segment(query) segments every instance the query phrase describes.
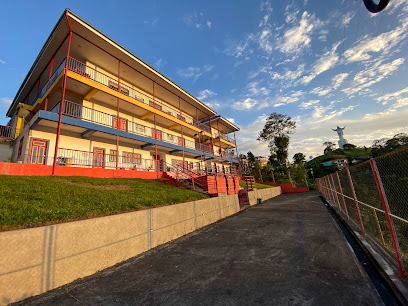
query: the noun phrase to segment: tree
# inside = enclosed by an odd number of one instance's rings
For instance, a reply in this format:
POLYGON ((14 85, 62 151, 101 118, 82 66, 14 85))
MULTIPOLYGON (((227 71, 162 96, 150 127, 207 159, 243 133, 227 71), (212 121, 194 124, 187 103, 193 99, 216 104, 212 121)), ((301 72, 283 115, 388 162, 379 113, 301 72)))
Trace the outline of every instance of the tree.
POLYGON ((293 157, 294 163, 297 164, 304 164, 305 162, 305 158, 306 158, 304 154, 302 153, 296 153, 293 157))
POLYGON ((285 165, 288 157, 289 135, 293 133, 296 127, 296 122, 292 120, 292 118, 285 115, 274 112, 275 113, 270 114, 266 121, 265 126, 259 134, 257 140, 268 142, 271 152, 270 162, 273 164, 273 160, 275 156, 279 164, 285 165))
POLYGON ((324 154, 326 154, 331 151, 333 151, 333 150, 335 146, 335 144, 329 141, 327 141, 323 143, 323 146, 327 146, 326 147, 324 150, 324 154))
POLYGON ((345 150, 353 149, 356 148, 356 145, 347 143, 348 144, 344 144, 343 147, 345 150))
POLYGON ((400 133, 395 135, 391 138, 390 139, 384 138, 377 140, 374 141, 372 147, 372 153, 373 157, 376 157, 396 150, 401 148, 408 147, 408 134, 406 133, 400 133))
POLYGON ((248 163, 251 168, 253 168, 255 166, 256 160, 254 155, 250 150, 247 154, 248 159, 248 163))

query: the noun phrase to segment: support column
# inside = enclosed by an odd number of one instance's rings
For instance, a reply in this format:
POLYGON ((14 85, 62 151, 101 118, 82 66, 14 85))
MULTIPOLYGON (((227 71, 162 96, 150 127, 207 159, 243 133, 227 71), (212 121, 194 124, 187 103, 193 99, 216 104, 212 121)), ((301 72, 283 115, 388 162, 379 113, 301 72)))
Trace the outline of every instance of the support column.
MULTIPOLYGON (((155 162, 156 174, 156 178, 158 178, 158 167, 157 150, 157 132, 156 119, 156 115, 154 112, 154 129, 155 147, 155 162)), ((154 109, 155 107, 155 82, 153 81, 152 80, 153 84, 153 95, 154 109)))
POLYGON ((66 13, 67 21, 68 23, 70 32, 69 33, 69 37, 67 53, 66 61, 65 66, 64 80, 63 82, 62 95, 60 103, 59 118, 57 129, 56 142, 55 146, 54 159, 53 164, 52 175, 55 175, 55 170, 57 159, 58 150, 59 146, 59 142, 61 126, 62 115, 64 103, 66 86, 67 75, 69 58, 71 43, 72 35, 72 31, 71 26, 69 22, 68 15, 67 11, 66 13))
MULTIPOLYGON (((49 78, 47 88, 47 91, 50 85, 50 81, 52 74, 54 62, 54 56, 53 56, 51 61, 51 65, 49 74, 49 78)), ((48 94, 45 101, 45 103, 44 110, 47 111, 48 105, 48 94)))
MULTIPOLYGON (((184 169, 185 165, 185 149, 184 151, 185 145, 185 141, 183 133, 183 127, 181 124, 180 128, 181 132, 182 146, 183 147, 182 152, 182 169, 184 169)), ((181 100, 179 96, 179 105, 180 121, 182 117, 181 108, 181 100)), ((188 167, 187 168, 188 170, 188 167)))
POLYGON ((370 163, 372 170, 381 199, 389 227, 397 260, 399 268, 400 274, 402 276, 404 276, 404 265, 402 259, 401 252, 397 235, 390 216, 390 212, 388 200, 386 195, 377 165, 375 159, 370 159, 370 163))
MULTIPOLYGON (((119 153, 119 135, 116 135, 116 170, 118 169, 119 153)), ((120 126, 121 124, 119 114, 120 114, 119 107, 119 98, 117 98, 117 128, 118 132, 120 130, 120 126)), ((121 62, 122 61, 118 60, 118 92, 120 92, 120 66, 121 62)))

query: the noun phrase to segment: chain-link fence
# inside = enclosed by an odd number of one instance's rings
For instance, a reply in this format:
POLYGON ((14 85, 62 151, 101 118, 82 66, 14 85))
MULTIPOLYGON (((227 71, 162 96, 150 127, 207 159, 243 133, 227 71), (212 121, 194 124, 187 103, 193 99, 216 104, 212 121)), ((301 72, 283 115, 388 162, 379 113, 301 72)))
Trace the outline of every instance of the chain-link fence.
POLYGON ((316 180, 318 191, 323 194, 330 204, 342 212, 344 216, 360 228, 362 234, 370 236, 373 242, 380 246, 383 251, 387 253, 394 259, 400 270, 402 276, 408 263, 408 148, 406 148, 368 161, 349 168, 326 176, 316 180))

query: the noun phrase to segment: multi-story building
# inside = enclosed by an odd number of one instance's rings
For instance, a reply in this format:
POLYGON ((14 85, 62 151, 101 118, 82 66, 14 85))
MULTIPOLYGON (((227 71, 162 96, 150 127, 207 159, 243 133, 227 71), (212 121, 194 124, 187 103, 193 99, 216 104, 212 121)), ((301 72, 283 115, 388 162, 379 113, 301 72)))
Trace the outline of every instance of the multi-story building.
POLYGON ((179 86, 72 12, 67 9, 59 19, 19 89, 7 113, 10 118, 9 127, 0 127, 1 136, 15 139, 12 162, 48 165, 53 166, 53 173, 60 167, 75 167, 170 172, 181 165, 182 169, 199 175, 219 173, 236 174, 238 162, 235 135, 239 128, 224 118, 179 86))

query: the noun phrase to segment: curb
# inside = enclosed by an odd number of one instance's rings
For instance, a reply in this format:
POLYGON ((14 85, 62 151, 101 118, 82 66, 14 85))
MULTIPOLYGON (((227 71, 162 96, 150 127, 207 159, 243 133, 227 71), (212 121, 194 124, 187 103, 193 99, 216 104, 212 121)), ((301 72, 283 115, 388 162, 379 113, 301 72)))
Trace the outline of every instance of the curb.
POLYGON ((328 204, 331 211, 336 215, 338 219, 355 239, 356 241, 365 253, 371 262, 377 270, 377 271, 392 292, 396 299, 403 305, 408 305, 408 289, 398 276, 394 272, 394 270, 384 258, 381 254, 376 251, 369 243, 364 236, 363 236, 358 232, 352 229, 348 222, 343 217, 326 199, 322 194, 320 196, 323 202, 328 204))

